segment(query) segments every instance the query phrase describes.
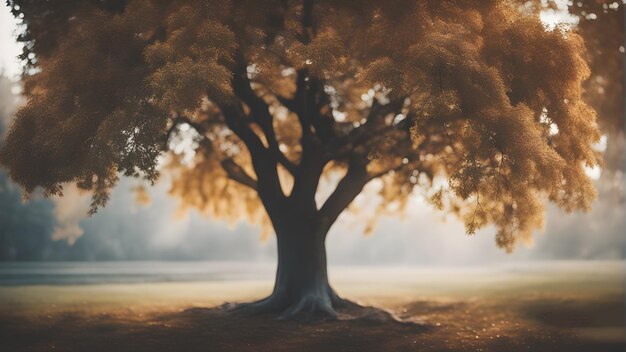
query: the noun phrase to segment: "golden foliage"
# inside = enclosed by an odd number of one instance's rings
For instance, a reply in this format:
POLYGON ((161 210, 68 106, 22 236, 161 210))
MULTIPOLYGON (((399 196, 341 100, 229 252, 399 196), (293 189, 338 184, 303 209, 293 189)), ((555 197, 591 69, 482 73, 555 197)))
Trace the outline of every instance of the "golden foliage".
POLYGON ((318 136, 316 147, 329 151, 324 177, 350 166, 356 157, 366 156, 368 177, 380 179, 380 212, 400 213, 413 190, 422 190, 436 208, 458 215, 465 222, 468 235, 490 224, 497 226, 496 243, 510 251, 519 240, 530 240, 532 231, 541 227, 545 197, 567 210, 588 209, 596 193, 583 167, 597 165, 598 156, 591 146, 599 140, 594 112, 582 99, 582 84, 590 73, 583 57, 585 44, 577 34, 560 29, 546 30, 536 14, 525 14, 507 1, 316 1, 310 27, 303 26, 305 11, 300 2, 157 1, 135 0, 119 14, 84 6, 76 10, 54 49, 36 54, 38 71, 25 79, 28 104, 19 112, 0 158, 28 193, 39 185, 51 194, 59 193, 61 183, 77 181, 82 188, 95 190, 94 207, 102 205, 119 172, 155 180, 158 154, 181 120, 198 131, 193 162, 183 163, 181 155, 172 155, 170 164, 162 170, 175 174, 172 193, 182 199, 184 207, 194 207, 209 215, 233 221, 245 215, 249 220, 269 224, 257 193, 248 186, 260 179, 241 130, 251 125, 247 139, 259 138, 268 153, 282 154, 286 160, 278 160, 284 194, 288 197, 295 182, 288 165, 304 164, 302 141, 311 134, 318 136), (223 168, 226 158, 240 167, 234 177, 223 168), (319 124, 307 125, 306 115, 319 114, 319 124), (262 121, 265 105, 272 120, 269 126, 262 121), (240 107, 244 118, 228 124, 240 107), (301 95, 316 89, 312 97, 301 95))

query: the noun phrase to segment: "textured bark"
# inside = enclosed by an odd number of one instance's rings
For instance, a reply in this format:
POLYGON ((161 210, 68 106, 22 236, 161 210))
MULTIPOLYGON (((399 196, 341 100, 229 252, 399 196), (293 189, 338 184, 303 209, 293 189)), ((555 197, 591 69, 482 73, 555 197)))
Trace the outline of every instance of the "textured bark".
POLYGON ((326 253, 325 246, 325 233, 320 233, 313 229, 304 229, 296 230, 303 225, 295 223, 288 227, 294 227, 293 233, 280 234, 277 238, 278 248, 278 265, 273 295, 279 296, 286 305, 284 315, 290 316, 301 311, 312 313, 324 313, 332 316, 336 315, 332 305, 332 298, 334 294, 328 282, 326 253))
POLYGON ((312 224, 297 217, 289 218, 285 217, 276 225, 278 253, 278 263, 274 288, 270 296, 257 302, 241 305, 240 308, 255 313, 278 313, 280 318, 285 319, 301 316, 311 319, 326 318, 337 318, 337 313, 334 308, 340 307, 345 303, 333 290, 328 281, 325 243, 326 233, 318 226, 308 226, 312 224))
MULTIPOLYGON (((328 228, 322 225, 316 226, 307 226, 308 222, 296 217, 286 219, 277 230, 278 258, 278 265, 274 289, 270 296, 256 302, 234 305, 234 311, 252 314, 275 314, 280 319, 294 319, 317 320, 339 319, 343 320, 362 321, 369 323, 394 323, 423 327, 419 323, 408 321, 403 321, 392 313, 382 309, 362 305, 340 298, 330 285, 328 280, 325 244, 326 233, 328 228)), ((226 307, 233 308, 228 303, 226 307)))

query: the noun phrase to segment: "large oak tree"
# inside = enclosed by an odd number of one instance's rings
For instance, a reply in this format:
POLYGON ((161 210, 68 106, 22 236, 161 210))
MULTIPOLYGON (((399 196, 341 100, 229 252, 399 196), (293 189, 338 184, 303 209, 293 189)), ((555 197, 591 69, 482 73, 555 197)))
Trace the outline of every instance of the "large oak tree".
POLYGON ((172 192, 187 204, 214 216, 267 221, 275 231, 278 247, 278 270, 272 295, 247 307, 254 310, 279 312, 288 317, 303 311, 332 315, 345 303, 328 285, 324 239, 336 219, 371 182, 379 195, 380 211, 402 212, 411 194, 422 193, 436 208, 454 213, 464 221, 469 234, 490 224, 496 230, 496 245, 510 250, 542 225, 544 198, 568 210, 588 208, 595 192, 583 169, 599 161, 592 145, 598 141, 594 112, 582 99, 582 83, 590 73, 583 57, 584 43, 576 33, 545 29, 536 15, 527 15, 511 2, 500 0, 420 1, 328 1, 160 0, 61 1, 9 0, 15 14, 24 19, 27 67, 24 79, 25 105, 17 114, 0 157, 13 179, 29 193, 40 187, 48 194, 59 194, 66 183, 74 182, 93 193, 93 208, 104 205, 120 174, 155 180, 159 172, 170 172, 174 178, 172 192), (193 157, 181 152, 181 140, 194 147, 193 157))

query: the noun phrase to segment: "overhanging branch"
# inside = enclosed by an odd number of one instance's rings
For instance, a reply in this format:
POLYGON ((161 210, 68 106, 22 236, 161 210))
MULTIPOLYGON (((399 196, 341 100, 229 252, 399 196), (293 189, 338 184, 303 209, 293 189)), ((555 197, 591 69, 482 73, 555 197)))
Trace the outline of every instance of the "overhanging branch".
POLYGON ((231 158, 228 158, 221 161, 221 166, 226 172, 229 178, 233 180, 254 190, 258 190, 258 186, 257 181, 247 174, 245 170, 231 158))
POLYGON ((335 189, 320 209, 319 216, 322 226, 330 227, 335 222, 338 217, 361 192, 365 186, 371 179, 367 172, 367 165, 368 161, 366 156, 361 155, 359 156, 354 156, 350 162, 347 173, 340 181, 335 189))
POLYGON ((254 120, 261 128, 267 140, 270 153, 275 159, 279 163, 293 175, 296 173, 296 165, 292 162, 281 152, 273 125, 273 116, 269 111, 269 107, 262 97, 258 96, 251 87, 251 83, 247 75, 247 69, 243 58, 239 58, 240 61, 234 74, 233 83, 234 92, 250 109, 254 120))
POLYGON ((260 197, 264 204, 279 203, 285 197, 280 184, 277 167, 277 162, 270 152, 264 145, 258 135, 254 132, 250 126, 250 120, 244 112, 242 107, 238 101, 225 100, 216 102, 222 113, 227 126, 243 141, 250 154, 253 168, 257 176, 256 189, 260 197))
POLYGON ((280 104, 292 112, 297 113, 297 108, 295 102, 293 98, 289 98, 275 94, 274 95, 280 104))
POLYGON ((365 123, 359 127, 351 131, 348 134, 334 138, 328 143, 324 149, 324 153, 327 158, 337 159, 345 157, 358 147, 372 142, 372 138, 382 138, 389 132, 400 130, 408 130, 412 121, 411 114, 408 114, 407 118, 396 125, 388 125, 384 124, 384 117, 391 113, 397 114, 401 112, 404 105, 404 98, 401 98, 384 105, 375 100, 369 112, 365 123))

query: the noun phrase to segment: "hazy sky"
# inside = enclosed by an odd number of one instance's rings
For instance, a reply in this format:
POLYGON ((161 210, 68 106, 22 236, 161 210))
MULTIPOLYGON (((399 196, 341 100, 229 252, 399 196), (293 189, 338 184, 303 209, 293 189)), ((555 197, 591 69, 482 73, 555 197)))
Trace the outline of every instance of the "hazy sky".
POLYGON ((11 15, 9 7, 6 6, 6 2, 2 1, 0 9, 0 69, 4 69, 5 75, 14 78, 20 73, 20 66, 19 61, 17 58, 21 51, 21 47, 15 40, 15 33, 18 24, 17 20, 11 15))
MULTIPOLYGON (((623 258, 626 244, 624 233, 625 219, 623 192, 623 179, 602 179, 599 183, 600 197, 590 214, 566 214, 552 206, 548 207, 545 232, 535 234, 535 247, 521 246, 514 254, 508 255, 494 246, 493 229, 486 229, 471 237, 466 236, 462 223, 451 217, 443 221, 443 216, 417 197, 413 201, 405 218, 382 218, 373 234, 364 237, 359 221, 351 214, 344 214, 328 236, 329 259, 331 263, 351 264, 360 263, 374 264, 389 263, 422 264, 465 264, 536 259, 623 258)), ((163 179, 151 192, 152 201, 150 206, 140 206, 135 203, 131 190, 140 181, 124 179, 115 190, 109 205, 92 218, 85 218, 89 198, 71 189, 67 190, 65 198, 53 200, 56 225, 49 230, 51 238, 71 241, 74 251, 82 253, 82 258, 100 259, 104 258, 135 259, 143 258, 202 259, 228 259, 273 260, 275 253, 273 238, 262 244, 259 239, 260 229, 243 223, 230 226, 219 221, 204 219, 194 213, 181 219, 174 219, 178 201, 167 195, 168 183, 163 179)), ((13 40, 17 23, 3 2, 0 11, 0 66, 4 67, 5 74, 16 79, 21 68, 16 57, 21 49, 13 40)), ((551 12, 541 16, 548 25, 569 18, 562 13, 551 12)))

